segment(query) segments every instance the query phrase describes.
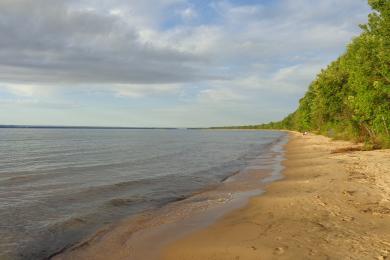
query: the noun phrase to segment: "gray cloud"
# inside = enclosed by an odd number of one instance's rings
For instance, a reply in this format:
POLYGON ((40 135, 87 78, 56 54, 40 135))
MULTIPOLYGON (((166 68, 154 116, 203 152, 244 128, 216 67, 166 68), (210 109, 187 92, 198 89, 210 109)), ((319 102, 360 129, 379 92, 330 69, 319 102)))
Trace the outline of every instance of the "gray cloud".
POLYGON ((169 83, 184 82, 216 78, 203 68, 208 59, 187 52, 140 42, 137 29, 128 24, 125 17, 107 13, 102 13, 97 10, 72 8, 71 2, 46 0, 30 1, 1 1, 0 6, 0 64, 0 80, 7 81, 24 81, 53 83, 169 83))
POLYGON ((280 1, 270 7, 260 5, 234 5, 227 1, 215 1, 212 6, 221 17, 220 22, 213 25, 185 26, 180 24, 169 30, 162 30, 159 25, 170 12, 169 8, 182 7, 182 12, 189 8, 186 0, 100 1, 99 7, 95 1, 17 0, 2 0, 0 6, 0 81, 16 83, 65 84, 156 84, 185 83, 228 78, 247 69, 253 63, 268 63, 268 69, 279 69, 287 63, 297 63, 297 58, 303 62, 316 57, 325 56, 336 51, 357 32, 356 20, 363 20, 363 0, 348 0, 342 1, 330 0, 317 3, 305 0, 288 0, 280 1), (234 65, 235 69, 225 69, 234 65), (345 18, 352 13, 352 17, 345 18))

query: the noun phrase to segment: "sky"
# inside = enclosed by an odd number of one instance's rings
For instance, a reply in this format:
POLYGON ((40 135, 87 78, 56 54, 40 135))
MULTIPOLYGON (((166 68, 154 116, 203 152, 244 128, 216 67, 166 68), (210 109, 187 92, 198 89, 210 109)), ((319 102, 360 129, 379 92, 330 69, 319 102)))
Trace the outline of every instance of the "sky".
POLYGON ((359 24, 366 22, 370 8, 365 0, 144 0, 0 0, 0 124, 157 127, 197 127, 253 124, 279 120, 296 109, 298 102, 318 73, 345 51, 347 43, 360 33, 359 24))

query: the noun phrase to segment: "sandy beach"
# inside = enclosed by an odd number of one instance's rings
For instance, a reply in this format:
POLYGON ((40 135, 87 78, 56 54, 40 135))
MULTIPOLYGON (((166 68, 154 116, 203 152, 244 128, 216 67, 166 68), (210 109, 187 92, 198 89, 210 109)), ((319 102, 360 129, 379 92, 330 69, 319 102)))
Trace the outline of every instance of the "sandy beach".
POLYGON ((168 246, 163 253, 163 259, 283 259, 386 259, 390 254, 390 150, 348 152, 344 148, 351 147, 352 143, 331 141, 326 137, 310 135, 305 137, 294 133, 287 147, 287 157, 284 174, 287 178, 269 186, 265 195, 252 198, 248 206, 233 212, 208 228, 197 232, 168 246))
MULTIPOLYGON (((177 217, 184 215, 191 216, 192 210, 173 211, 169 207, 158 213, 161 217, 144 216, 119 223, 115 228, 101 231, 94 236, 56 256, 55 259, 164 259, 168 260, 203 259, 386 259, 390 254, 390 150, 364 151, 353 151, 359 146, 343 141, 331 141, 328 137, 291 133, 289 142, 286 147, 286 159, 283 163, 285 170, 283 171, 284 179, 272 183, 265 188, 266 192, 262 195, 252 194, 248 203, 236 197, 236 203, 220 203, 220 206, 208 208, 201 205, 202 214, 195 210, 196 217, 177 217)), ((228 185, 217 188, 217 193, 207 193, 208 198, 214 194, 217 202, 233 191, 228 185)), ((234 189, 249 191, 248 187, 243 188, 235 184, 234 189)), ((265 176, 251 172, 258 179, 265 176)))

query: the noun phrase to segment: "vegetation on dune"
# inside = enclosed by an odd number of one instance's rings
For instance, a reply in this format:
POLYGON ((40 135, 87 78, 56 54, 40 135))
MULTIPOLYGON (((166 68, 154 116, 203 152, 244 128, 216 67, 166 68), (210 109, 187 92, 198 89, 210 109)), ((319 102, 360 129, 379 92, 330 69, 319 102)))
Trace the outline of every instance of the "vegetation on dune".
POLYGON ((361 25, 363 32, 349 44, 345 53, 325 69, 321 71, 317 77, 311 84, 305 96, 300 100, 298 109, 281 121, 261 125, 240 127, 240 128, 271 129, 285 129, 303 131, 310 131, 330 136, 335 138, 355 140, 379 147, 390 147, 390 22, 390 0, 368 0, 373 10, 366 25, 361 25))

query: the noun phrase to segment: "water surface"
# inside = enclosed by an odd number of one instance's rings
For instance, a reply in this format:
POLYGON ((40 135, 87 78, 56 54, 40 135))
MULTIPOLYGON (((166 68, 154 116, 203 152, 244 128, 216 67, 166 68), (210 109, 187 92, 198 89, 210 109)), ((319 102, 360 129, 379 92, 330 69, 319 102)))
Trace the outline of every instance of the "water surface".
POLYGON ((89 129, 0 129, 0 258, 41 259, 81 239, 103 225, 114 222, 120 218, 158 207, 170 202, 179 200, 202 188, 218 183, 245 167, 250 161, 265 153, 269 152, 273 145, 286 134, 278 132, 240 131, 171 130, 89 129))

